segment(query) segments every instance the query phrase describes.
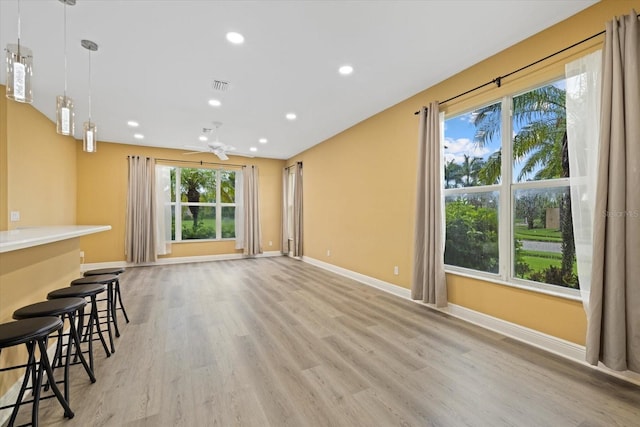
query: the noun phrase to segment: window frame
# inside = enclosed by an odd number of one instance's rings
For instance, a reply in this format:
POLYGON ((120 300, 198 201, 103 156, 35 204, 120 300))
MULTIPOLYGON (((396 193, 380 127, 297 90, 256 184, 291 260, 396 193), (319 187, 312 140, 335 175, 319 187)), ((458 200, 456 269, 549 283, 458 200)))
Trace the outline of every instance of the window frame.
POLYGON ((170 204, 174 217, 174 229, 175 235, 171 242, 173 244, 200 242, 227 241, 232 241, 236 239, 235 226, 234 222, 234 237, 222 238, 222 207, 232 207, 237 208, 237 202, 231 203, 222 203, 221 192, 222 172, 232 172, 236 174, 240 172, 233 169, 196 167, 180 166, 173 166, 175 169, 175 196, 176 200, 172 200, 170 204), (215 202, 182 202, 182 194, 180 189, 181 173, 183 169, 198 169, 215 171, 216 181, 216 189, 215 202), (182 239, 182 208, 191 206, 208 207, 215 207, 215 222, 216 220, 215 238, 201 239, 182 239))
MULTIPOLYGON (((518 190, 529 189, 540 189, 560 187, 570 187, 570 178, 558 178, 533 181, 513 182, 513 99, 528 92, 562 80, 565 76, 557 76, 556 78, 535 85, 527 89, 505 95, 454 113, 445 113, 441 120, 441 142, 442 152, 441 159, 444 160, 444 147, 446 143, 444 128, 444 122, 493 104, 500 103, 501 107, 501 132, 500 145, 502 154, 500 183, 496 184, 455 188, 445 188, 444 174, 441 174, 441 183, 443 206, 443 225, 446 221, 446 216, 444 200, 449 196, 457 194, 482 193, 493 191, 498 191, 498 274, 449 264, 445 264, 445 272, 467 277, 565 298, 581 302, 580 290, 516 277, 514 264, 515 254, 515 232, 514 223, 515 195, 518 190)), ((443 227, 443 240, 446 241, 446 227, 443 227)))

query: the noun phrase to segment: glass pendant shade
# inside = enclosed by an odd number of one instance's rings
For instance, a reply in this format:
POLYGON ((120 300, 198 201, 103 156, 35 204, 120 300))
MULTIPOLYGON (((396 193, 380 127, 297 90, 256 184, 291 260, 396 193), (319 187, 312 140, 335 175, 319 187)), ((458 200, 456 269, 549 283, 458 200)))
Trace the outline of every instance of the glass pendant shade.
POLYGON ((20 102, 29 103, 33 103, 33 97, 31 81, 33 65, 33 58, 31 49, 25 47, 19 44, 8 44, 6 50, 7 75, 6 90, 6 94, 7 98, 20 102))
POLYGON ((75 130, 74 115, 74 108, 73 99, 64 95, 58 95, 56 102, 56 133, 64 135, 73 135, 75 130))
POLYGON ((97 128, 95 123, 90 121, 84 122, 83 129, 84 127, 83 136, 83 151, 92 153, 97 151, 97 128))

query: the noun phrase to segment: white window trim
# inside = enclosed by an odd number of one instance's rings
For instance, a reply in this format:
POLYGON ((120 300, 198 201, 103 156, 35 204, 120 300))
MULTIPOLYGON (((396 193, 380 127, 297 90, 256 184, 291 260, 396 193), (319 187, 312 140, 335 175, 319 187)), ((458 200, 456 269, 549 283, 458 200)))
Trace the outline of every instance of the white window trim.
MULTIPOLYGON (((512 216, 514 191, 525 189, 539 189, 570 186, 570 178, 561 178, 537 181, 529 181, 514 183, 512 175, 513 168, 512 143, 511 138, 512 132, 512 99, 526 92, 519 93, 505 96, 498 100, 491 101, 462 112, 454 113, 450 118, 456 117, 492 104, 501 102, 501 118, 502 122, 501 139, 502 159, 510 159, 501 163, 501 179, 499 184, 456 188, 444 188, 444 175, 441 174, 441 183, 443 190, 443 199, 450 195, 495 192, 499 192, 498 225, 498 250, 499 268, 497 274, 452 265, 444 264, 446 273, 545 294, 576 301, 581 301, 580 290, 561 286, 532 281, 515 277, 513 269, 515 231, 512 216)), ((443 116, 441 120, 441 129, 444 129, 444 120, 448 118, 443 116)), ((443 227, 443 239, 446 239, 446 227, 443 227)), ((443 131, 441 145, 445 144, 443 131)), ((551 82, 547 82, 535 87, 541 87, 551 82)))
MULTIPOLYGON (((181 172, 184 167, 175 167, 175 171, 176 186, 175 193, 176 201, 171 201, 171 205, 174 210, 174 214, 175 222, 174 226, 175 238, 170 242, 176 244, 202 242, 225 241, 233 241, 236 237, 228 238, 222 238, 222 207, 236 207, 238 203, 227 203, 219 202, 221 199, 221 192, 222 172, 232 172, 239 173, 235 170, 218 168, 208 170, 216 170, 216 202, 182 202, 180 188, 181 176, 181 172), (210 239, 182 239, 182 208, 190 206, 214 207, 216 215, 216 238, 210 239)), ((205 168, 195 168, 198 169, 207 169, 205 168)))

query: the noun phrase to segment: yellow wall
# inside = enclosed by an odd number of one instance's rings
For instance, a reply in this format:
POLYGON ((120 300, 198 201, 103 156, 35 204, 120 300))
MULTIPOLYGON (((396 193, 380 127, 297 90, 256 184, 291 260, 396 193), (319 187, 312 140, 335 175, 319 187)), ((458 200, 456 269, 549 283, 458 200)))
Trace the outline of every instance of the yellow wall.
POLYGON ((7 165, 6 170, 7 202, 5 211, 20 211, 20 222, 8 222, 8 229, 14 229, 18 227, 50 225, 67 225, 76 223, 76 149, 77 141, 71 137, 59 135, 55 132, 55 125, 45 116, 30 105, 16 102, 8 101, 7 105, 7 165))
MULTIPOLYGON (((125 261, 124 251, 128 168, 127 156, 144 156, 166 159, 211 162, 215 163, 217 159, 213 154, 206 153, 185 157, 182 150, 155 148, 103 142, 98 142, 98 153, 85 153, 78 146, 78 195, 77 212, 78 224, 109 224, 113 228, 109 231, 80 238, 86 263, 125 261)), ((262 233, 264 251, 280 251, 280 228, 281 173, 285 161, 278 160, 238 157, 231 156, 227 164, 252 165, 258 166, 262 233), (267 244, 272 241, 272 247, 267 244)), ((173 244, 171 254, 167 258, 242 253, 234 248, 235 241, 213 241, 209 242, 189 242, 173 244)), ((194 167, 193 163, 184 163, 185 166, 194 167)), ((164 162, 170 165, 180 165, 174 162, 164 162)))
MULTIPOLYGON (((370 118, 289 160, 288 164, 301 160, 304 165, 304 251, 306 256, 408 288, 411 280, 416 178, 418 123, 413 113, 433 100, 443 100, 505 74, 603 30, 606 21, 635 9, 640 10, 640 0, 605 0, 566 20, 370 118), (399 276, 393 276, 393 266, 399 266, 399 276)), ((584 344, 586 325, 585 315, 579 302, 520 289, 448 274, 449 302, 580 344, 584 344)), ((602 45, 601 35, 593 41, 531 69, 504 80, 502 88, 493 86, 441 107, 447 113, 459 112, 511 93, 532 87, 563 75, 564 63, 602 45)))
MULTIPOLYGON (((55 132, 55 125, 30 105, 9 101, 4 96, 5 86, 0 86, 2 97, 0 104, 0 230, 14 229, 18 227, 46 225, 64 225, 75 224, 76 188, 76 141, 72 138, 59 135, 55 132), (21 218, 19 222, 8 222, 8 211, 19 210, 21 218)), ((79 239, 72 239, 59 242, 0 254, 0 323, 10 321, 15 310, 25 305, 45 300, 48 291, 67 286, 72 279, 79 277, 79 239)), ((23 363, 26 357, 21 349, 9 349, 1 354, 0 367, 23 363)), ((15 370, 13 380, 10 374, 4 375, 0 391, 1 396, 21 372, 15 370)))
POLYGON ((0 231, 4 231, 8 229, 7 188, 7 116, 7 98, 1 95, 1 94, 5 92, 5 87, 0 84, 0 165, 0 231))

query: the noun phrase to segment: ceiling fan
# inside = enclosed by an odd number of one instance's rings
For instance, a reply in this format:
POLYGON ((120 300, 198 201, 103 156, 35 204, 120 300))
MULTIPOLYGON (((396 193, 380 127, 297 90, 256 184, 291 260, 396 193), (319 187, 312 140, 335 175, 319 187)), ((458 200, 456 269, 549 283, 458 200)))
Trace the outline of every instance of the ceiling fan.
MULTIPOLYGON (((227 153, 231 153, 234 155, 249 157, 253 157, 252 156, 236 152, 236 148, 232 146, 219 141, 217 129, 223 124, 219 122, 215 122, 213 123, 216 128, 216 140, 211 142, 207 142, 206 146, 198 146, 186 145, 185 147, 196 151, 184 153, 186 155, 195 154, 205 152, 210 152, 216 155, 220 160, 224 161, 228 160, 227 153)), ((203 133, 211 133, 212 129, 207 128, 203 128, 203 133)))

